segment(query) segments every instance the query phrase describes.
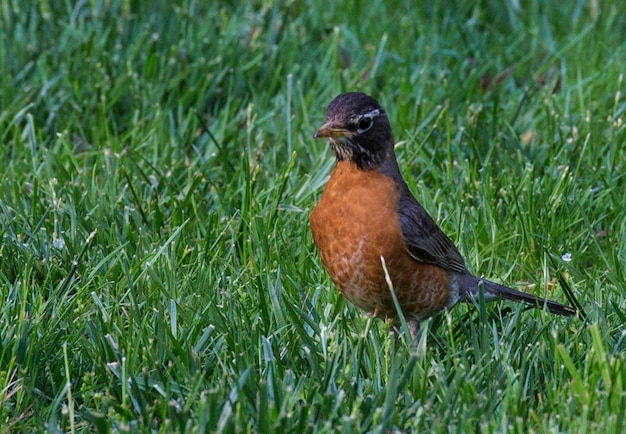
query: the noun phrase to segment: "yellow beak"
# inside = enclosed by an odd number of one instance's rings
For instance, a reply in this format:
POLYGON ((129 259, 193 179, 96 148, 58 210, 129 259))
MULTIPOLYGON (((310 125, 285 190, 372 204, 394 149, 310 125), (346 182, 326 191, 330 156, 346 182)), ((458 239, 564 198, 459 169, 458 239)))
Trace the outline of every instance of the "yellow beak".
POLYGON ((313 136, 313 138, 327 138, 346 137, 354 136, 354 132, 350 130, 341 128, 337 128, 328 123, 326 123, 320 127, 313 136))

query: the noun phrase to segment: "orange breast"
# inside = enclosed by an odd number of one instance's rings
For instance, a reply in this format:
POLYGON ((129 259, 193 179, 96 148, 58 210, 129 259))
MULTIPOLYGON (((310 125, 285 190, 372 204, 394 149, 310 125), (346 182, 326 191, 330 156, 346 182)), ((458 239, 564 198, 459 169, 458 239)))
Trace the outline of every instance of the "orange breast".
POLYGON ((397 214, 399 194, 392 179, 377 170, 366 171, 358 169, 354 163, 343 161, 337 164, 321 197, 310 218, 312 234, 324 265, 334 283, 350 302, 367 312, 383 317, 396 317, 396 310, 381 262, 382 256, 385 260, 395 293, 405 316, 410 319, 422 319, 439 312, 447 306, 450 300, 448 273, 441 268, 415 261, 407 252, 397 214))

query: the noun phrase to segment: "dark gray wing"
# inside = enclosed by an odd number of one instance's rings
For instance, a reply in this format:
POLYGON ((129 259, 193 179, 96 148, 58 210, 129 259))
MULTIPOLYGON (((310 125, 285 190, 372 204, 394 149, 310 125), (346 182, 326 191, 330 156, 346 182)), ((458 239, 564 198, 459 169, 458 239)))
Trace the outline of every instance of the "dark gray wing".
POLYGON ((450 271, 461 273, 469 273, 459 252, 453 243, 443 232, 427 212, 411 194, 406 185, 401 190, 399 205, 399 220, 404 239, 409 253, 415 260, 425 263, 433 264, 450 271))

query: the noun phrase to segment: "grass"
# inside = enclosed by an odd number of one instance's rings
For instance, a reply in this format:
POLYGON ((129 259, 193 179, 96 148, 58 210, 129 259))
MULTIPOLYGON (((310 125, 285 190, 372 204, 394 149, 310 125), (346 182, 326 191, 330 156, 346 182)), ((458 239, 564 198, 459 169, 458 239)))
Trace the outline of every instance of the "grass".
POLYGON ((626 368, 624 263, 626 259, 625 124, 626 19, 618 1, 516 2, 430 1, 416 7, 409 1, 387 8, 382 1, 332 5, 315 0, 301 2, 83 1, 0 1, 0 295, 0 425, 3 432, 306 432, 405 431, 620 432, 624 430, 626 368), (566 319, 507 303, 459 307, 425 324, 417 350, 406 339, 392 340, 388 323, 369 319, 343 300, 325 274, 311 240, 307 220, 334 162, 329 148, 311 138, 333 96, 349 89, 372 93, 387 109, 395 131, 400 166, 413 192, 458 245, 471 270, 566 303, 569 288, 587 317, 566 319))

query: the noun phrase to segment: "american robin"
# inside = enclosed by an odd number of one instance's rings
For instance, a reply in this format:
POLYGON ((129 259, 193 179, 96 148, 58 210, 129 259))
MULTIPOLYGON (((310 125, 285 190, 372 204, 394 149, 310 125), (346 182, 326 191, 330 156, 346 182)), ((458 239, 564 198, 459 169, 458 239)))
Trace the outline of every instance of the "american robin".
POLYGON ((394 150, 394 140, 391 126, 385 111, 375 99, 363 93, 353 92, 339 95, 328 106, 325 122, 312 137, 327 139, 336 157, 336 163, 329 180, 310 218, 310 224, 315 245, 319 251, 323 264, 335 285, 352 304, 377 317, 397 319, 397 313, 390 286, 396 294, 398 304, 406 319, 412 322, 412 327, 417 327, 421 321, 452 307, 459 302, 477 299, 482 285, 485 300, 508 299, 539 307, 545 306, 551 312, 562 315, 572 315, 576 312, 568 306, 528 294, 473 275, 468 270, 458 250, 411 193, 399 170, 394 150))

